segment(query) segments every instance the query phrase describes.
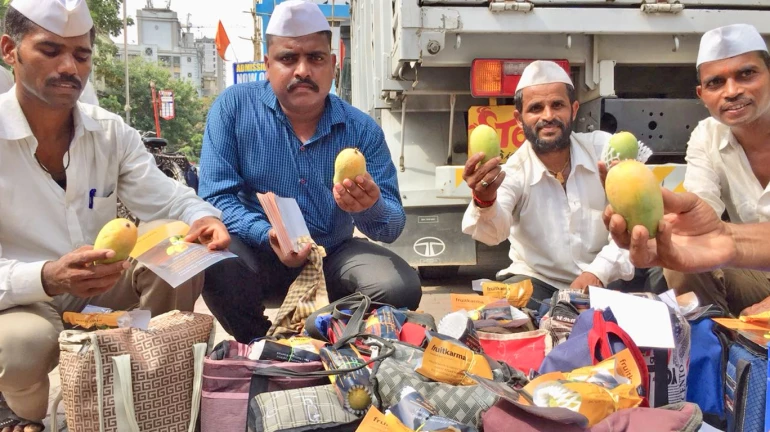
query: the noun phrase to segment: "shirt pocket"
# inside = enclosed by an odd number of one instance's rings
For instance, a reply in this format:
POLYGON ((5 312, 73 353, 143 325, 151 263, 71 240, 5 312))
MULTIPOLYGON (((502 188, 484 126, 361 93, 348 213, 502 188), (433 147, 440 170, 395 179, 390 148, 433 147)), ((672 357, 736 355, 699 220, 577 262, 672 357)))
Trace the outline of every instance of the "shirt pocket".
POLYGON ((93 237, 95 239, 102 227, 117 216, 117 197, 114 193, 108 197, 93 197, 93 208, 89 209, 90 217, 90 233, 93 237))
POLYGON ((608 244, 609 240, 609 233, 604 225, 602 216, 604 212, 590 208, 585 208, 583 214, 583 225, 585 228, 584 242, 588 252, 595 253, 600 252, 602 248, 608 244))

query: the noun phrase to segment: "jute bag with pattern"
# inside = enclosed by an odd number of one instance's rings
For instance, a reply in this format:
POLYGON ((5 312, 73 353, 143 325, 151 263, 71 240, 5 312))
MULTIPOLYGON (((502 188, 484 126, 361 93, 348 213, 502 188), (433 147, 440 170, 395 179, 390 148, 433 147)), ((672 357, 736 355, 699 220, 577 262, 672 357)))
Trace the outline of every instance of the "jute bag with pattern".
POLYGON ((270 336, 299 334, 302 330, 306 319, 315 311, 329 304, 323 267, 323 259, 326 255, 323 247, 318 245, 309 237, 302 237, 298 240, 301 244, 308 243, 312 244, 307 263, 299 275, 289 288, 288 292, 277 314, 274 322, 266 335, 270 336))
POLYGON ((68 330, 60 334, 60 370, 67 425, 70 431, 85 432, 135 432, 156 431, 175 432, 194 432, 200 405, 203 361, 212 335, 213 316, 188 312, 173 311, 153 318, 146 331, 133 328, 123 328, 88 332, 68 330))

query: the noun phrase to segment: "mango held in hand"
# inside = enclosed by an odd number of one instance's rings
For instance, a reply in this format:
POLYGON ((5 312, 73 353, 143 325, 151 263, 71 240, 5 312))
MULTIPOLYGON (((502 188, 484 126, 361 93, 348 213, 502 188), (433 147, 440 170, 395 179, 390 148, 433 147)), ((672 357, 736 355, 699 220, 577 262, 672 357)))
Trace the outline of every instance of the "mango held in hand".
POLYGON ((114 251, 115 255, 113 258, 97 261, 96 264, 108 264, 124 260, 128 258, 137 241, 137 227, 130 221, 123 218, 116 218, 104 225, 98 235, 94 244, 94 249, 109 249, 114 251))
POLYGON ((626 160, 620 162, 609 171, 606 179, 605 188, 608 199, 614 211, 625 218, 630 233, 635 225, 646 226, 652 239, 656 236, 659 221, 663 218, 663 202, 660 184, 655 176, 647 166, 635 160, 626 160))
POLYGON ((495 129, 485 124, 481 124, 474 128, 469 137, 469 157, 479 153, 483 153, 486 155, 480 163, 483 164, 496 157, 500 156, 501 149, 500 140, 495 129))
POLYGON ((345 148, 337 156, 335 162, 334 170, 333 184, 341 183, 346 178, 354 182, 357 176, 362 176, 366 174, 366 163, 364 155, 357 148, 345 148))
POLYGON ((625 131, 623 131, 613 134, 609 141, 609 146, 618 160, 636 159, 639 151, 638 139, 632 133, 625 131))

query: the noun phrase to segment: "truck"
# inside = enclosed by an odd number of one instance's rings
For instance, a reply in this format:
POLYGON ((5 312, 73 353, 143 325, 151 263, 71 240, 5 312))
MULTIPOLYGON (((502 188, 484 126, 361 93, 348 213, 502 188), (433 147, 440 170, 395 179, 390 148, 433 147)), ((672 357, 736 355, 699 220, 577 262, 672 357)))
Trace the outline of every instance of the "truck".
POLYGON ((398 173, 400 192, 408 220, 400 238, 388 246, 419 270, 424 277, 449 276, 461 266, 498 263, 500 269, 507 266, 507 241, 493 249, 480 244, 461 232, 461 220, 472 196, 461 175, 468 156, 468 133, 480 123, 494 127, 500 136, 503 156, 508 157, 526 140, 514 119, 513 95, 521 72, 533 59, 555 60, 569 72, 575 85, 580 106, 573 128, 576 132, 628 130, 654 151, 648 163, 664 187, 677 191, 683 190, 685 146, 694 127, 710 114, 696 96, 697 79, 695 65, 701 34, 719 26, 740 23, 753 24, 766 39, 770 32, 770 0, 351 0, 349 28, 341 32, 350 59, 345 58, 343 76, 349 76, 349 102, 374 118, 382 127, 398 173))

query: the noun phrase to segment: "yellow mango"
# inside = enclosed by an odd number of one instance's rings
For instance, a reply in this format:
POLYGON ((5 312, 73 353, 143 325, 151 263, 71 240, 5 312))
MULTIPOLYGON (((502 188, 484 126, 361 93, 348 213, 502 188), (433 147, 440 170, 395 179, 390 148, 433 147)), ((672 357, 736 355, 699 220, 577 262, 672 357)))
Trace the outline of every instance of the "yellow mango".
POLYGON ((496 157, 500 156, 501 151, 500 140, 495 129, 485 124, 481 124, 474 128, 469 137, 469 157, 481 152, 485 154, 485 156, 481 162, 483 164, 496 157))
POLYGON ((634 226, 641 225, 647 227, 651 239, 656 235, 659 221, 664 217, 663 200, 659 182, 648 166, 635 160, 624 160, 609 170, 606 180, 605 187, 607 197, 615 212, 623 216, 626 220, 628 232, 631 232, 634 226))
POLYGON ((137 241, 137 227, 130 221, 123 218, 116 218, 105 224, 99 233, 94 244, 94 250, 105 249, 113 250, 115 254, 114 258, 97 261, 97 264, 107 264, 117 262, 128 258, 137 241))
POLYGON ((636 159, 638 154, 639 149, 638 140, 632 133, 626 131, 622 131, 614 134, 609 141, 609 145, 617 159, 621 160, 632 159, 636 159))
POLYGON ((366 174, 366 163, 364 155, 357 148, 346 148, 339 152, 335 160, 333 183, 335 184, 340 183, 345 179, 349 179, 354 182, 356 177, 360 175, 362 176, 366 174))

